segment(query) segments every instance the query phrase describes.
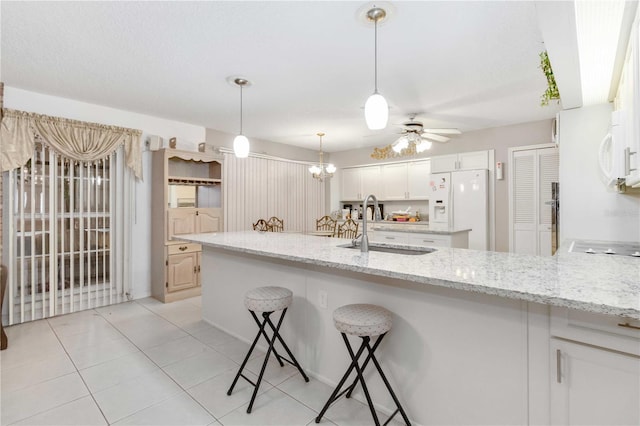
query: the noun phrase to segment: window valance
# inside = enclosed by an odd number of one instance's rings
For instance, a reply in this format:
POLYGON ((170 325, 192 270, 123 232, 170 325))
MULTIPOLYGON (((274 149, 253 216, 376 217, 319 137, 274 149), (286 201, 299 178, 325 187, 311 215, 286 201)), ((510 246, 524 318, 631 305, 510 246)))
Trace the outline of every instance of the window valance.
POLYGON ((7 171, 23 166, 33 155, 36 135, 40 137, 49 147, 59 154, 71 159, 84 162, 106 158, 124 144, 125 162, 138 179, 142 179, 142 170, 140 137, 143 132, 139 130, 86 122, 9 109, 4 109, 0 130, 0 171, 7 171))

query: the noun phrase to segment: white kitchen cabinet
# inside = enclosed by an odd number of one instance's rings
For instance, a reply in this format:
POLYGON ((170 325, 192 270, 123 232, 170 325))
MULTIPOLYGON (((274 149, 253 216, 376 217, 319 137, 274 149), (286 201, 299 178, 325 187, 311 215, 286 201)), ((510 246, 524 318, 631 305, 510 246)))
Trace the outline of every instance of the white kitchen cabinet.
POLYGON ((640 321, 562 308, 552 307, 550 326, 551 337, 550 352, 550 410, 551 424, 574 425, 623 425, 640 424, 640 321))
POLYGON ((489 151, 476 151, 474 152, 467 152, 463 153, 431 157, 431 173, 450 172, 460 170, 466 170, 489 169, 489 151))
POLYGON ((381 171, 380 166, 366 166, 362 167, 358 167, 342 169, 342 183, 341 200, 348 201, 362 200, 367 194, 378 194, 380 190, 381 171))
POLYGON ((428 199, 429 194, 428 189, 429 187, 428 182, 430 174, 430 160, 424 161, 387 164, 382 166, 382 175, 383 191, 381 197, 384 200, 423 200, 428 199))
POLYGON ((552 425, 640 425, 640 358, 600 348, 553 338, 551 344, 551 363, 550 416, 552 425))

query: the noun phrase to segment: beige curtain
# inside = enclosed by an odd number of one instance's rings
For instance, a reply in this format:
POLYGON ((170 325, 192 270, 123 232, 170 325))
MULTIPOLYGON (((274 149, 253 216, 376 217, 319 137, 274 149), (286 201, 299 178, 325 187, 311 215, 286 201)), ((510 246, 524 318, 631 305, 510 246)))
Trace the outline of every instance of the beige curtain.
POLYGON ((123 144, 124 146, 126 165, 132 170, 138 179, 142 179, 142 169, 140 139, 141 131, 139 130, 104 125, 7 109, 5 109, 0 130, 1 145, 0 156, 0 171, 12 170, 25 164, 33 154, 36 134, 57 153, 71 159, 85 162, 106 158, 123 144))

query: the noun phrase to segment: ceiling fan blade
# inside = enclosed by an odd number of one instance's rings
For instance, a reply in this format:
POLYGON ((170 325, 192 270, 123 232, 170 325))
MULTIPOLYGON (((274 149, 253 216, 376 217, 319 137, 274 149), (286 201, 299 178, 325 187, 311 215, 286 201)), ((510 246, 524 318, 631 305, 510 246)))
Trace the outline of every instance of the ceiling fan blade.
POLYGON ((458 135, 462 133, 460 130, 453 128, 426 128, 422 130, 427 133, 450 134, 453 135, 458 135))
POLYGON ((448 137, 434 134, 430 133, 422 133, 421 136, 422 138, 432 140, 438 142, 447 142, 451 139, 448 137))

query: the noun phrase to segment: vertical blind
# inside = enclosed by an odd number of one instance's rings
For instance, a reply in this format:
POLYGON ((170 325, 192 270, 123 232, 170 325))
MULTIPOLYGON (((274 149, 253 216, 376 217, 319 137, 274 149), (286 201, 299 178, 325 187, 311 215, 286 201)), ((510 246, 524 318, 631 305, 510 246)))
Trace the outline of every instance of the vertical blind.
POLYGON ((126 261, 129 242, 129 210, 133 175, 123 164, 122 148, 102 160, 87 162, 73 161, 57 154, 44 144, 37 142, 33 157, 23 166, 8 172, 8 219, 9 309, 9 324, 13 324, 120 302, 129 288, 129 267, 126 261))
POLYGON ((225 231, 252 230, 252 224, 261 218, 266 219, 275 216, 284 220, 285 231, 293 231, 306 232, 315 229, 315 220, 326 214, 325 201, 325 193, 326 183, 313 178, 309 172, 307 164, 279 159, 264 158, 252 156, 240 160, 232 154, 225 154, 223 183, 225 183, 224 202, 225 231))

